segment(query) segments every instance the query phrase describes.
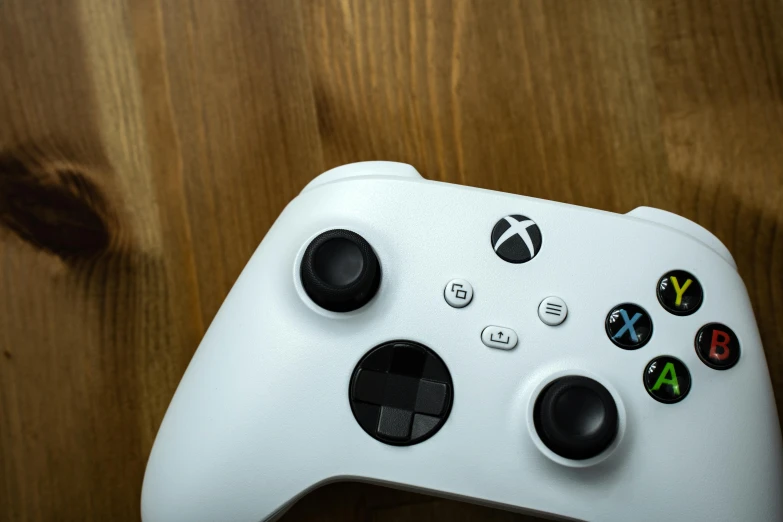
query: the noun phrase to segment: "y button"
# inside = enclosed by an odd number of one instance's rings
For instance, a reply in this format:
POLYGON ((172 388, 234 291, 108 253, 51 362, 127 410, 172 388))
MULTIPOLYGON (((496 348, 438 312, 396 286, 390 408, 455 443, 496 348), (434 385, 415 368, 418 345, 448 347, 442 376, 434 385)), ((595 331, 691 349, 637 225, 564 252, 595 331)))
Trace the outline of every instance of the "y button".
POLYGON ((692 314, 698 310, 702 303, 703 295, 703 291, 701 285, 694 275, 684 270, 673 270, 663 275, 659 281, 656 292, 659 301, 666 310, 675 315, 683 316, 692 314))

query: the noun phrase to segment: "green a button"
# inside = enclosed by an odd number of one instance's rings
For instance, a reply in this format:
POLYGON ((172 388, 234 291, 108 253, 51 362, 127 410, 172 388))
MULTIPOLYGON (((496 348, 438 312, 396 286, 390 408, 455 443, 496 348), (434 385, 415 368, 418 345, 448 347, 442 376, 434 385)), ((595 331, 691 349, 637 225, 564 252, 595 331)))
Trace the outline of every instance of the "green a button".
POLYGON ((646 390, 653 398, 663 403, 670 404, 678 402, 685 398, 690 390, 691 384, 690 372, 682 361, 670 356, 659 356, 649 362, 645 369, 643 379, 646 390))

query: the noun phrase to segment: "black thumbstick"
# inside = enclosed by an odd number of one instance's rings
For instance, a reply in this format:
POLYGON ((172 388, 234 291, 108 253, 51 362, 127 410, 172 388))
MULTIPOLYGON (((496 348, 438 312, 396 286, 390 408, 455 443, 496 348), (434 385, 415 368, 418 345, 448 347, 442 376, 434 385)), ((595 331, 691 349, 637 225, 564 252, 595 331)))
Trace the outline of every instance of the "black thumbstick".
POLYGON ((539 436, 546 446, 560 456, 575 460, 584 460, 598 455, 611 445, 616 436, 618 428, 618 416, 617 407, 612 396, 604 386, 592 379, 580 376, 568 376, 557 379, 551 383, 539 394, 534 409, 534 423, 539 436))
POLYGON ((321 307, 334 312, 347 312, 360 308, 372 299, 379 287, 381 276, 381 268, 378 260, 369 243, 361 236, 348 230, 336 229, 319 234, 306 248, 301 265, 301 279, 304 290, 313 301, 321 307))

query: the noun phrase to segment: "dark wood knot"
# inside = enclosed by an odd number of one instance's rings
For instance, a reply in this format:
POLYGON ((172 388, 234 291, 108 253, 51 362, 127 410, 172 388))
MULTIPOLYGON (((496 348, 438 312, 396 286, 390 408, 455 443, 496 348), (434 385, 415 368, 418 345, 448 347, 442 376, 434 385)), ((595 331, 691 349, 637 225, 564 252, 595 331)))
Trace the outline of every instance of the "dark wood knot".
POLYGON ((0 225, 35 247, 69 261, 92 258, 100 255, 110 248, 112 240, 112 221, 106 199, 96 183, 89 177, 88 170, 70 162, 59 159, 47 158, 44 154, 26 149, 0 152, 0 225))

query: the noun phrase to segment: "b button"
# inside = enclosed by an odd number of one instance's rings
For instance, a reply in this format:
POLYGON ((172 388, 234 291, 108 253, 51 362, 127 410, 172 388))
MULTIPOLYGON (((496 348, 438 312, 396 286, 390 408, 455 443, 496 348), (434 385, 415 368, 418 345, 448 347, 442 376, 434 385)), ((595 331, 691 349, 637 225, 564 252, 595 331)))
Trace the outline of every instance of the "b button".
POLYGON ((656 400, 663 403, 670 404, 678 402, 685 398, 691 388, 691 378, 688 370, 684 363, 674 357, 666 356, 660 356, 650 361, 645 369, 643 380, 647 392, 656 400))
POLYGON ((693 314, 701 305, 703 297, 703 290, 698 280, 693 275, 686 271, 682 270, 674 270, 667 273, 659 280, 657 288, 657 296, 659 301, 664 308, 672 314, 681 316, 693 314))
POLYGON ((740 356, 740 346, 739 341, 736 335, 731 329, 724 325, 719 323, 711 323, 704 326, 698 331, 695 341, 695 345, 697 353, 701 360, 708 366, 717 370, 725 370, 734 366, 737 362, 740 356))

